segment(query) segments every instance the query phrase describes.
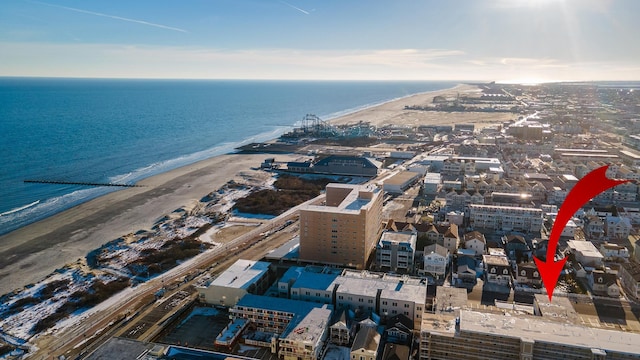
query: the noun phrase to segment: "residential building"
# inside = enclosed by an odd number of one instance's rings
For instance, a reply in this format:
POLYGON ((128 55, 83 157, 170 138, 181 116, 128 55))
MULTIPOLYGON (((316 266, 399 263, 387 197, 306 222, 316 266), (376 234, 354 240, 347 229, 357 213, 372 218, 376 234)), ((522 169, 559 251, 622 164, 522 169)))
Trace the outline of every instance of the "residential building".
POLYGON ((605 233, 604 221, 599 217, 595 215, 587 215, 585 220, 585 224, 584 229, 585 234, 589 240, 599 240, 604 237, 605 233))
POLYGON ((297 326, 299 321, 301 320, 315 308, 332 309, 331 305, 264 296, 260 296, 251 294, 247 294, 236 303, 236 305, 229 310, 230 316, 234 319, 246 319, 252 322, 254 327, 259 331, 277 334, 287 334, 287 330, 293 321, 293 327, 297 326))
POLYGON ((589 285, 591 287, 593 294, 603 296, 607 296, 617 298, 620 296, 620 290, 617 283, 617 272, 611 271, 593 270, 588 277, 589 285))
POLYGON ((271 282, 274 278, 274 272, 271 268, 271 264, 267 262, 239 259, 207 286, 198 288, 199 295, 200 299, 208 304, 230 307, 234 306, 245 294, 262 294, 271 284, 271 282))
POLYGON ((628 218, 617 216, 607 216, 605 223, 605 229, 606 235, 608 239, 622 239, 626 240, 630 233, 632 226, 630 221, 628 218))
POLYGON ((504 286, 510 286, 512 277, 511 276, 511 268, 508 261, 506 256, 501 254, 500 255, 492 254, 490 248, 489 255, 483 255, 484 270, 486 277, 486 282, 504 286))
POLYGON ((542 284, 542 280, 539 273, 536 265, 532 262, 528 262, 526 263, 518 263, 516 266, 516 280, 518 284, 531 285, 539 288, 542 284))
POLYGON ((409 273, 414 271, 413 266, 416 249, 417 235, 417 231, 404 231, 400 232, 385 230, 382 234, 376 248, 376 263, 379 269, 383 271, 390 271, 402 273, 409 273))
POLYGON ((444 277, 451 258, 449 251, 447 248, 438 244, 432 244, 424 248, 423 258, 424 266, 424 273, 428 273, 437 278, 444 277))
POLYGON ((428 173, 424 176, 423 189, 423 193, 427 195, 434 195, 438 193, 441 182, 441 173, 428 173))
POLYGON ((485 253, 486 244, 486 240, 484 235, 478 231, 472 231, 464 234, 464 248, 466 249, 473 250, 476 255, 481 255, 485 253))
POLYGON ((627 296, 636 301, 640 301, 640 263, 632 260, 630 262, 621 264, 619 272, 620 278, 620 282, 627 296))
POLYGON ((514 359, 529 360, 582 359, 640 359, 637 346, 640 342, 640 334, 588 327, 550 320, 534 316, 520 315, 516 318, 499 314, 461 310, 459 316, 436 314, 425 314, 421 327, 420 359, 449 360, 510 360, 514 359))
POLYGON ((382 191, 377 187, 370 185, 329 184, 326 188, 326 200, 324 205, 307 205, 300 209, 300 243, 299 252, 301 260, 363 269, 367 267, 370 255, 378 241, 382 232, 382 206, 383 198, 382 191))
POLYGON ((509 207, 501 206, 470 204, 469 207, 469 225, 474 228, 482 228, 495 230, 512 231, 537 232, 541 230, 543 218, 541 209, 533 208, 509 207))
POLYGON ((385 335, 387 342, 398 344, 410 345, 412 340, 412 335, 414 327, 414 322, 403 314, 399 314, 386 321, 387 323, 385 331, 385 335))
POLYGON ((351 360, 376 360, 378 355, 378 349, 381 337, 379 333, 376 332, 375 328, 367 327, 362 327, 356 335, 351 350, 351 360))
POLYGON ((383 353, 381 360, 410 360, 410 347, 406 345, 400 345, 392 343, 387 343, 384 348, 383 353))
POLYGON ((322 354, 321 352, 324 346, 328 331, 327 332, 328 323, 332 315, 331 309, 325 307, 321 308, 315 308, 305 315, 299 323, 293 327, 290 326, 285 334, 283 334, 279 340, 279 347, 278 354, 280 359, 289 360, 319 360, 322 354))
POLYGON ((329 328, 330 333, 329 338, 330 342, 339 346, 347 346, 351 342, 352 336, 352 329, 349 318, 345 309, 342 309, 337 312, 333 322, 329 328))
POLYGON ((626 247, 621 245, 605 242, 600 245, 599 251, 604 257, 604 261, 624 261, 629 259, 629 253, 626 247))
POLYGON ((450 224, 447 230, 442 237, 442 241, 441 245, 448 249, 449 253, 451 254, 455 253, 459 246, 460 242, 460 238, 458 230, 458 225, 454 224, 450 224))

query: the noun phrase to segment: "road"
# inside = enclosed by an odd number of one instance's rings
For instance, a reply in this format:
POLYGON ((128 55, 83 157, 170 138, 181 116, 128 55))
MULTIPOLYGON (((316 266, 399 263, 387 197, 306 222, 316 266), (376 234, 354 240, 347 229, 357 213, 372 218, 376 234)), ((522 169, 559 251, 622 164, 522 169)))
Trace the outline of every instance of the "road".
POLYGON ((128 289, 101 304, 78 317, 75 322, 57 333, 40 335, 35 342, 36 351, 33 358, 38 359, 51 359, 63 354, 68 358, 73 358, 88 348, 94 348, 99 339, 105 342, 108 338, 105 334, 110 334, 121 328, 123 322, 130 323, 132 318, 136 318, 147 310, 155 293, 167 284, 181 282, 185 276, 200 273, 215 264, 230 266, 229 258, 239 258, 256 243, 262 240, 260 246, 266 253, 272 246, 269 242, 269 237, 265 235, 282 229, 297 218, 299 209, 307 204, 320 203, 324 198, 324 194, 290 209, 272 220, 266 220, 263 224, 223 245, 215 247, 172 269, 162 275, 135 288, 128 289))

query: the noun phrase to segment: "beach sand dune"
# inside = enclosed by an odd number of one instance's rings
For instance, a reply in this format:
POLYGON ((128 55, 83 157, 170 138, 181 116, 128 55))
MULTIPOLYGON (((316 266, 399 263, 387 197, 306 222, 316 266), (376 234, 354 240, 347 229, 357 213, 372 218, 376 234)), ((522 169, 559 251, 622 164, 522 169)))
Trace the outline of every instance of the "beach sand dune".
MULTIPOLYGON (((178 208, 194 201, 219 188, 242 172, 259 165, 268 155, 260 154, 229 154, 215 157, 142 180, 139 184, 145 187, 128 188, 102 196, 0 237, 0 295, 42 279, 54 270, 85 256, 88 252, 99 247, 103 244, 126 234, 142 229, 149 229, 160 218, 178 208)), ((288 156, 281 156, 285 161, 288 156)))

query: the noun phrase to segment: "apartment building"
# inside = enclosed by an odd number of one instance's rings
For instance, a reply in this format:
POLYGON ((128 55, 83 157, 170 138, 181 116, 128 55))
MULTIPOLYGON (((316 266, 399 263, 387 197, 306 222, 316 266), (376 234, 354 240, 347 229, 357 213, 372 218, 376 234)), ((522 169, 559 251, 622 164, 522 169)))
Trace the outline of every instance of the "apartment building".
POLYGON ((381 271, 390 271, 404 273, 409 273, 413 271, 413 267, 416 248, 417 236, 417 231, 407 231, 399 232, 386 230, 382 234, 376 248, 376 264, 381 271))
POLYGON ((546 320, 540 317, 521 315, 516 318, 499 314, 461 310, 458 317, 440 314, 425 314, 422 322, 420 350, 420 359, 443 360, 505 360, 509 359, 534 360, 576 359, 593 360, 618 359, 640 359, 637 346, 640 342, 640 334, 586 327, 563 322, 546 320))
POLYGON ((282 336, 279 340, 279 347, 278 354, 280 359, 289 360, 317 360, 321 358, 321 352, 328 334, 328 324, 332 315, 332 311, 325 307, 321 308, 314 308, 296 325, 288 329, 287 333, 282 336))
POLYGON ((307 205, 300 210, 300 245, 299 252, 300 260, 362 269, 366 268, 371 254, 381 236, 383 227, 382 220, 382 210, 383 196, 382 192, 378 187, 370 185, 330 184, 326 188, 326 202, 322 205, 307 205))
POLYGON ((233 319, 246 319, 252 322, 256 329, 259 331, 278 334, 284 334, 293 322, 293 326, 297 326, 299 321, 301 320, 314 309, 319 308, 332 310, 332 305, 263 296, 247 294, 233 307, 228 310, 233 319))
POLYGON ((541 209, 503 206, 481 205, 471 204, 469 207, 469 225, 474 228, 480 228, 496 230, 511 231, 537 232, 541 230, 543 221, 543 214, 541 209))

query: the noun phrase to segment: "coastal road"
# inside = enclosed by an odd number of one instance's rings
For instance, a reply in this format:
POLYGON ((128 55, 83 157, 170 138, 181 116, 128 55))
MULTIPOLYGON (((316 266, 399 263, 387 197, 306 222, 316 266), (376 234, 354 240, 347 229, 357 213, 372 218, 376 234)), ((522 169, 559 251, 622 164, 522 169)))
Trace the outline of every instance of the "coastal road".
POLYGON ((198 273, 208 268, 231 253, 235 255, 241 255, 244 249, 251 249, 251 245, 267 237, 263 243, 268 243, 268 235, 283 229, 297 218, 299 209, 304 205, 319 203, 324 199, 324 194, 315 198, 290 209, 276 218, 266 221, 261 225, 221 246, 216 247, 191 259, 172 269, 164 274, 137 287, 128 289, 83 314, 79 316, 57 333, 41 335, 35 342, 37 349, 33 358, 38 359, 49 359, 53 356, 65 355, 68 359, 72 354, 80 353, 95 340, 104 338, 101 334, 111 331, 111 327, 118 327, 120 321, 128 321, 148 305, 153 295, 165 285, 181 281, 186 275, 198 273))

